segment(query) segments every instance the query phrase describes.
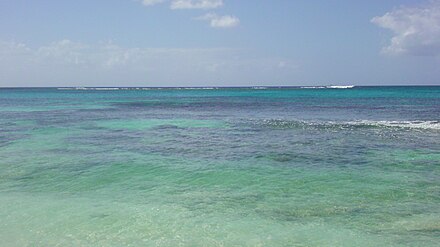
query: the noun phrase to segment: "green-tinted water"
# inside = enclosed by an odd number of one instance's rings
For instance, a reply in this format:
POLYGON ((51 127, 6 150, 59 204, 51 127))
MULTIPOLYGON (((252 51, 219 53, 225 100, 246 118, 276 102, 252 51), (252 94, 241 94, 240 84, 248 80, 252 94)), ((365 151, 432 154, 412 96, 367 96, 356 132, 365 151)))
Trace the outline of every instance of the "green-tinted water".
POLYGON ((3 246, 437 246, 440 241, 440 143, 439 121, 440 89, 436 87, 417 88, 361 88, 346 90, 273 89, 259 90, 237 89, 196 90, 94 91, 67 91, 51 89, 0 89, 0 238, 3 246))

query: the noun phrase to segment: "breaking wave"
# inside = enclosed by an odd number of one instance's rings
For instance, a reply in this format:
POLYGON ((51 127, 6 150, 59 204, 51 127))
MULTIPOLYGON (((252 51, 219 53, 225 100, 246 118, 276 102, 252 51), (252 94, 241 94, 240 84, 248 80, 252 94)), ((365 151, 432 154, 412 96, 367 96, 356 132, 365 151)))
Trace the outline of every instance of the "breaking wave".
POLYGON ((329 86, 302 86, 299 88, 304 89, 350 89, 356 87, 353 85, 331 85, 329 86))
POLYGON ((338 121, 326 121, 318 122, 308 121, 294 120, 272 119, 266 119, 258 121, 258 125, 267 127, 278 128, 308 128, 331 129, 342 129, 373 128, 390 128, 413 129, 436 130, 440 130, 440 121, 378 121, 368 120, 346 121, 336 122, 338 121))

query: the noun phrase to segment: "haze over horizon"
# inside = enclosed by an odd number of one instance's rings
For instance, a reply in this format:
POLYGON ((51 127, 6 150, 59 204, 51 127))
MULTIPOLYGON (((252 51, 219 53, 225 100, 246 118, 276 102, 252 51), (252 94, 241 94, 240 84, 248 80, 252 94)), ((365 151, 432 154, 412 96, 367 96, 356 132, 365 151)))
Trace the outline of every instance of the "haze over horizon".
POLYGON ((109 87, 147 87, 230 86, 296 86, 342 84, 365 85, 440 85, 440 0, 420 1, 400 0, 359 2, 347 1, 273 1, 191 0, 161 0, 57 1, 44 1, 4 0, 0 4, 0 87, 68 87, 72 86, 109 87))

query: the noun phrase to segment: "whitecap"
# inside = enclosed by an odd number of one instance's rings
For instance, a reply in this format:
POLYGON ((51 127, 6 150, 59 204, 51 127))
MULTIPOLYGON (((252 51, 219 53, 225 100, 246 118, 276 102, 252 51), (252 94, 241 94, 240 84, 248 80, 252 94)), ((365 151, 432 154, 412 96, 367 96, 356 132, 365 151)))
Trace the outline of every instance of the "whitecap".
POLYGON ((381 127, 391 127, 402 128, 419 129, 423 129, 440 130, 440 121, 432 121, 434 120, 428 121, 380 121, 364 120, 360 120, 358 121, 348 122, 349 124, 360 125, 365 125, 381 127))
POLYGON ((331 86, 326 86, 326 88, 333 89, 350 89, 356 87, 353 85, 329 85, 331 86))

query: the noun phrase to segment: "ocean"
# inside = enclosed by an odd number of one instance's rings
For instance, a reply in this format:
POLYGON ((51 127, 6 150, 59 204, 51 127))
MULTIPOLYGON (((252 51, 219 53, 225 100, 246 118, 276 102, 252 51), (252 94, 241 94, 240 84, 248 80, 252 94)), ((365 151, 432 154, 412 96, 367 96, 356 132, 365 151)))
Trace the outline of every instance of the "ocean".
POLYGON ((440 246, 440 87, 419 86, 415 87, 285 88, 257 87, 251 88, 0 88, 0 246, 425 246, 440 246))

